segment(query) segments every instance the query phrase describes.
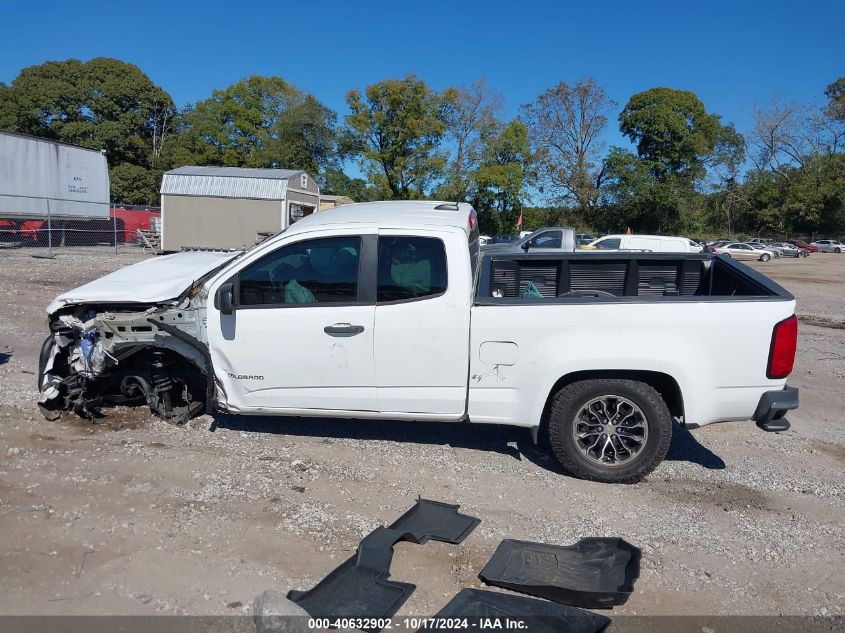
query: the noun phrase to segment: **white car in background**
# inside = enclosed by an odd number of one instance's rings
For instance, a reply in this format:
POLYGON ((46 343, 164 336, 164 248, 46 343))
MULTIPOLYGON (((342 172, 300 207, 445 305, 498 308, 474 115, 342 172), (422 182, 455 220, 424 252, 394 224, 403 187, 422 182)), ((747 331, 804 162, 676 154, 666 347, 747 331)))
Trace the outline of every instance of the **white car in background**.
POLYGON ((769 249, 777 249, 782 257, 798 258, 804 256, 805 258, 808 254, 805 249, 801 249, 792 244, 784 242, 774 242, 768 245, 769 249))
POLYGON ((775 252, 767 250, 757 250, 748 244, 742 243, 731 243, 715 248, 713 252, 727 255, 732 258, 739 260, 757 260, 767 262, 775 257, 775 252))
POLYGON ((812 242, 812 245, 816 246, 820 252, 840 253, 845 252, 845 244, 837 240, 826 240, 819 240, 812 242))
POLYGON ((584 246, 578 247, 584 250, 633 250, 655 252, 667 252, 700 253, 704 249, 701 245, 685 237, 670 236, 638 235, 617 234, 604 236, 584 246))

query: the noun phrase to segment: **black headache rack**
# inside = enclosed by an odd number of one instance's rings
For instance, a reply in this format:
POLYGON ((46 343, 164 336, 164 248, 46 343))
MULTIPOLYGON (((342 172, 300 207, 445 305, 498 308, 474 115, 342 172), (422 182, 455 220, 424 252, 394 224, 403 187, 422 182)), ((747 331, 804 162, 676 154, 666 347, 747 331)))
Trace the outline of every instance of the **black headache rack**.
POLYGON ((552 304, 594 302, 625 302, 738 300, 742 301, 793 300, 793 295, 756 270, 722 255, 674 253, 634 253, 630 252, 529 254, 509 253, 482 254, 481 272, 475 300, 476 305, 523 305, 527 303, 552 304))

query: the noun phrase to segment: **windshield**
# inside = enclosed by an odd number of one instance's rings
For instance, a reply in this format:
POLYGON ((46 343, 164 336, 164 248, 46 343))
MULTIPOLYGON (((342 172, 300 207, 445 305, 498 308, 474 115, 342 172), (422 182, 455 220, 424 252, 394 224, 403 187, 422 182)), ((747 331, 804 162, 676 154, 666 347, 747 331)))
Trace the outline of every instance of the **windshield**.
POLYGON ((257 247, 265 244, 270 240, 284 233, 288 226, 277 233, 262 240, 240 251, 234 256, 231 259, 227 260, 192 283, 190 288, 180 297, 188 296, 192 297, 196 295, 205 282, 212 278, 224 268, 256 249, 257 247))

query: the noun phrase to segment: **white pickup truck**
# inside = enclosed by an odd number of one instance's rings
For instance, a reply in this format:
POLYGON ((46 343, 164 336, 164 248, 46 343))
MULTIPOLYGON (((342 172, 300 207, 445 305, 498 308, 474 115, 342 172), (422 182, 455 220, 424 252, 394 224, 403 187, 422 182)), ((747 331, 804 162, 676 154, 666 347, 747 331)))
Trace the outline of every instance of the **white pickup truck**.
POLYGON ((351 205, 311 215, 251 250, 235 253, 179 253, 143 261, 59 296, 48 308, 51 332, 42 348, 39 378, 41 410, 51 419, 67 409, 89 417, 108 404, 145 404, 160 416, 180 423, 203 410, 255 415, 312 416, 504 424, 529 428, 575 476, 608 482, 634 482, 652 471, 667 454, 674 419, 690 428, 727 420, 754 420, 763 430, 786 430, 785 412, 798 406, 798 390, 784 385, 794 360, 797 334, 794 297, 766 277, 721 255, 679 253, 479 253, 475 211, 466 204, 426 202, 383 202, 351 205))

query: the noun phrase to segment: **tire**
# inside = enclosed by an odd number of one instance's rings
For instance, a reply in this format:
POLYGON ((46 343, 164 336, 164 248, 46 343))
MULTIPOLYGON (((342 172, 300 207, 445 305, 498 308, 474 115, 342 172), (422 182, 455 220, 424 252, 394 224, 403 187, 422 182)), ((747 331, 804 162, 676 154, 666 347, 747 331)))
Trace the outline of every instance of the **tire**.
POLYGON ((834 253, 838 253, 837 254, 841 253, 841 248, 838 247, 834 249, 834 253))
POLYGON ((771 257, 768 253, 764 253, 759 257, 760 261, 764 262, 768 262, 771 258, 771 257))
POLYGON ((42 382, 46 365, 53 347, 55 344, 53 333, 47 336, 43 342, 39 356, 38 374, 36 378, 37 380, 37 389, 40 394, 42 387, 42 382))
POLYGON ((672 417, 661 395, 650 385, 638 381, 619 379, 594 379, 571 383, 556 393, 551 404, 547 429, 549 444, 554 455, 568 472, 578 478, 607 483, 636 483, 654 470, 663 460, 669 448, 672 434, 672 417), (597 430, 602 425, 593 411, 608 411, 614 399, 616 403, 614 413, 603 423, 614 428, 613 439, 597 430), (601 454, 586 450, 593 437, 605 438, 601 454), (618 436, 614 431, 624 427, 631 435, 618 436), (625 413, 620 424, 612 423, 621 412, 625 413), (587 438, 575 437, 582 432, 587 438), (626 449, 630 455, 623 456, 626 449), (638 426, 644 430, 635 431, 638 426))

